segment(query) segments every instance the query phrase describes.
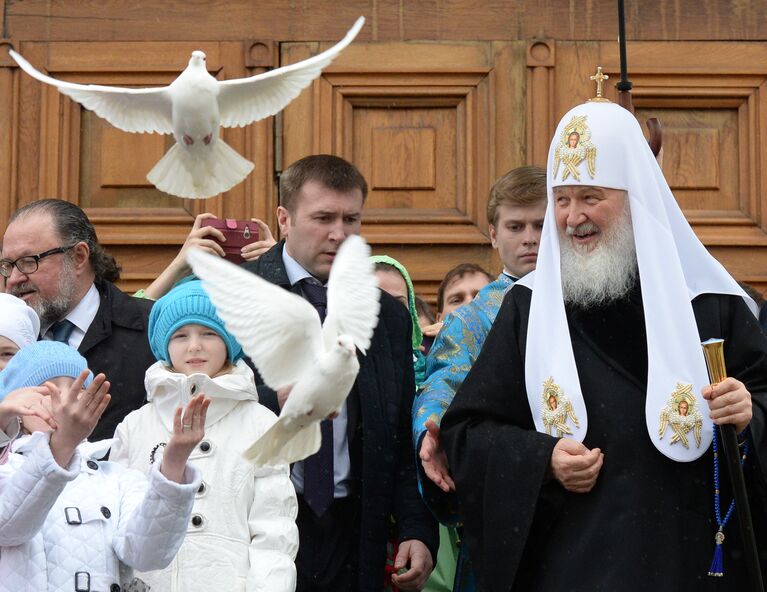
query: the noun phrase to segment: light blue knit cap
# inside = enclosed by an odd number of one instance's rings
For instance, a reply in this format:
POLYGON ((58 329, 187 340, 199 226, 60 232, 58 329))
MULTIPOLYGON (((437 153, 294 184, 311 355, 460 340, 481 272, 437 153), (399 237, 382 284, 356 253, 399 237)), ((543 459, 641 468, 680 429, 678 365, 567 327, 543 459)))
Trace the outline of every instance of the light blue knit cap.
POLYGON ((151 310, 149 319, 148 336, 151 349, 157 359, 169 363, 168 345, 173 334, 181 327, 192 324, 202 325, 215 331, 226 344, 228 360, 234 362, 243 356, 241 345, 226 329, 223 322, 218 316, 215 308, 199 280, 190 280, 178 284, 169 292, 155 303, 151 310))
MULTIPOLYGON (((87 360, 74 349, 66 344, 54 341, 38 341, 19 350, 11 359, 5 368, 0 374, 0 400, 4 399, 7 394, 14 390, 24 387, 39 386, 49 380, 59 377, 66 377, 77 378, 83 370, 88 368, 87 360)), ((93 376, 91 372, 83 385, 87 387, 91 383, 93 376)))

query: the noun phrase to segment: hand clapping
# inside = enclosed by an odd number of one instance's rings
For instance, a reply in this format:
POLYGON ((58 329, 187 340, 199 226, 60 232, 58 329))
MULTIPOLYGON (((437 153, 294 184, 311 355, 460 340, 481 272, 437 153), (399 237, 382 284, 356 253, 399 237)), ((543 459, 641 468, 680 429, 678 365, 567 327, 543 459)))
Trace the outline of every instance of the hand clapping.
POLYGON ((103 374, 98 374, 84 391, 83 384, 90 373, 86 368, 74 381, 69 388, 62 391, 52 383, 44 383, 50 391, 51 415, 57 427, 50 439, 51 451, 57 463, 63 467, 67 467, 77 446, 91 434, 111 399, 108 393, 110 385, 103 374))

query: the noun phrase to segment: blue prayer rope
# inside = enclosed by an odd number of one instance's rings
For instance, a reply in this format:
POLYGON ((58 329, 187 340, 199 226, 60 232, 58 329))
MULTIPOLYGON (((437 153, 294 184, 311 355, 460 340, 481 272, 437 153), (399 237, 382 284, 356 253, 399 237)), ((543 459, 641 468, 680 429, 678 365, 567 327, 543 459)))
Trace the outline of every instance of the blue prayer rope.
MULTIPOLYGON (((708 573, 709 576, 721 577, 724 575, 723 568, 723 561, 722 544, 724 540, 723 530, 733 513, 735 506, 735 501, 733 498, 723 521, 721 517, 720 500, 719 450, 717 433, 719 429, 718 426, 714 426, 713 433, 714 481, 715 490, 714 495, 714 500, 715 516, 718 526, 718 530, 715 536, 715 544, 714 557, 708 573)), ((748 441, 745 440, 743 452, 740 461, 742 467, 747 456, 748 448, 748 441)))

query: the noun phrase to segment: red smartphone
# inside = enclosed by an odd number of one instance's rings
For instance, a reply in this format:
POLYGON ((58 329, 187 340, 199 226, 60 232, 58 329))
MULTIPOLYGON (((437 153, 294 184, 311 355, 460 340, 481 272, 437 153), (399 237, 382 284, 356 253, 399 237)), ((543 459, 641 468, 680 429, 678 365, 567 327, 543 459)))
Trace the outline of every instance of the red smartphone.
POLYGON ((225 253, 225 259, 238 264, 244 262, 241 252, 242 247, 259 240, 259 227, 255 222, 248 220, 220 219, 213 218, 209 218, 202 221, 201 227, 209 226, 218 229, 224 234, 226 241, 222 242, 213 237, 210 237, 221 245, 225 253))

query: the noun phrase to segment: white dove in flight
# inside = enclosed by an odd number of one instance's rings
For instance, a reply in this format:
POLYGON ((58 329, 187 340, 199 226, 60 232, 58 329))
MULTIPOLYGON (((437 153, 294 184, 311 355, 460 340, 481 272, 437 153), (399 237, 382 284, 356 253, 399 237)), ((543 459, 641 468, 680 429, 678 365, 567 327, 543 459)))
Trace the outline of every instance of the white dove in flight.
POLYGON ((329 415, 339 412, 355 381, 359 368, 356 349, 366 352, 378 321, 380 292, 370 259, 370 248, 361 236, 351 235, 342 243, 330 272, 328 285, 327 316, 323 326, 315 308, 304 299, 225 260, 197 249, 188 251, 187 259, 194 272, 201 280, 227 330, 231 332, 257 367, 265 383, 275 390, 293 385, 276 423, 243 454, 259 466, 293 463, 318 452, 321 442, 320 422, 329 415))
POLYGON ((106 120, 114 126, 126 132, 173 134, 176 142, 147 175, 147 179, 162 191, 182 198, 206 198, 224 192, 243 180, 255 166, 219 138, 219 127, 242 127, 276 113, 283 109, 329 65, 338 54, 352 42, 364 24, 364 17, 360 17, 342 40, 331 48, 309 59, 248 78, 219 81, 207 72, 204 52, 194 51, 186 69, 169 86, 153 88, 128 88, 79 84, 58 80, 40 72, 18 53, 11 49, 10 55, 26 73, 40 81, 57 87, 59 91, 106 120))

